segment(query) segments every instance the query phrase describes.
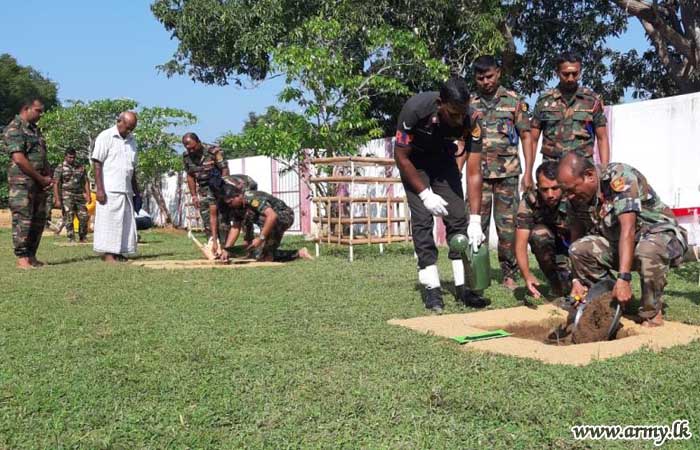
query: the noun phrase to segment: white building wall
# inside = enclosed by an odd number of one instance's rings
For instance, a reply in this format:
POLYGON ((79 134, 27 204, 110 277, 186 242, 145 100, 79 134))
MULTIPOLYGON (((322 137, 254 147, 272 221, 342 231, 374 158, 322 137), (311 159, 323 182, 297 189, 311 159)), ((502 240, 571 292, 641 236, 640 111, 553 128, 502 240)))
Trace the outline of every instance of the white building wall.
POLYGON ((641 102, 613 106, 612 149, 612 161, 628 163, 643 173, 664 202, 671 207, 691 207, 700 206, 700 93, 691 94, 641 102))

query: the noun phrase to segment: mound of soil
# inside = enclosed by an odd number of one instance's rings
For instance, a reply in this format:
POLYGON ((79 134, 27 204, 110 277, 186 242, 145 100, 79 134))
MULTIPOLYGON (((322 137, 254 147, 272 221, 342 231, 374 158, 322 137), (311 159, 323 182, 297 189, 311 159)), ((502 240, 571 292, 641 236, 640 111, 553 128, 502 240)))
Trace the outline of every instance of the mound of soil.
MULTIPOLYGON (((603 341, 608 340, 608 331, 613 321, 616 309, 616 302, 613 301, 612 293, 606 293, 588 302, 580 319, 577 327, 572 331, 571 336, 572 343, 576 344, 603 341)), ((613 335, 613 340, 619 328, 618 324, 618 328, 613 335)))

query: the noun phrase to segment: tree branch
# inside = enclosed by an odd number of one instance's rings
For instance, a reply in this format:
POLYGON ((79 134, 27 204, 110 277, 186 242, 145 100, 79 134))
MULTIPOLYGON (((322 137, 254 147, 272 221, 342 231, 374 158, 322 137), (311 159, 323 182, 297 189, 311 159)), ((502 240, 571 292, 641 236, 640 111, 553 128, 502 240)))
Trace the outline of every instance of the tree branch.
MULTIPOLYGON (((661 38, 666 41, 675 48, 675 50, 682 54, 686 57, 690 58, 692 53, 690 41, 665 22, 664 18, 659 16, 659 9, 654 4, 650 4, 637 0, 614 0, 616 4, 630 14, 647 23, 657 32, 657 38, 661 38)), ((675 12, 669 12, 671 15, 675 12)), ((647 27, 644 28, 648 32, 647 27)))
POLYGON ((657 51, 659 58, 664 65, 669 69, 669 73, 682 91, 686 88, 687 82, 683 75, 685 68, 685 64, 681 65, 673 59, 669 53, 665 43, 658 30, 650 23, 643 19, 639 18, 639 20, 657 51))
POLYGON ((512 73, 514 65, 517 50, 514 42, 514 38, 512 34, 511 29, 505 20, 501 23, 501 31, 506 41, 506 46, 502 54, 502 62, 501 60, 502 71, 506 74, 512 73))

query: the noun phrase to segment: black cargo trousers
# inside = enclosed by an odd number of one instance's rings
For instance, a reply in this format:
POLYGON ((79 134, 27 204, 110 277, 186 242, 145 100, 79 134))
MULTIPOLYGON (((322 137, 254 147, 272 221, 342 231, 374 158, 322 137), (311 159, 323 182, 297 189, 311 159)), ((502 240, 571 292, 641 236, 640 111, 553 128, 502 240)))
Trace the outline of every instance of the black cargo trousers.
MULTIPOLYGON (((447 202, 446 209, 449 215, 441 217, 446 228, 448 242, 456 234, 467 235, 468 220, 467 215, 467 206, 465 202, 461 177, 455 158, 445 153, 437 155, 433 154, 431 160, 426 161, 427 158, 411 158, 423 183, 447 202)), ((419 196, 402 176, 402 181, 406 195, 411 215, 412 237, 416 254, 418 258, 418 268, 423 269, 437 262, 438 252, 433 235, 434 219, 432 215, 425 207, 419 196)), ((459 252, 449 251, 448 259, 461 259, 459 252)))

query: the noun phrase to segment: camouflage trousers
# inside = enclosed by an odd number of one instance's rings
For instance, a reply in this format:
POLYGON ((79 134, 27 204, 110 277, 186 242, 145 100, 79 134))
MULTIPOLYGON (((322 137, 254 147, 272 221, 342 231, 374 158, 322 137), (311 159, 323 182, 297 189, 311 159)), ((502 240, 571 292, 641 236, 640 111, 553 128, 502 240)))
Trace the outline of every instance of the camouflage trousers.
MULTIPOLYGON (((643 234, 635 246, 633 265, 633 270, 640 274, 642 297, 639 312, 640 317, 647 319, 654 317, 663 307, 663 292, 666 285, 667 274, 670 267, 677 267, 682 261, 684 251, 683 245, 672 231, 643 234)), ((589 235, 574 242, 571 246, 569 251, 574 274, 578 278, 585 284, 589 285, 605 279, 613 279, 612 270, 617 270, 619 261, 617 245, 611 245, 608 240, 600 236, 589 235)))
POLYGON ((549 281, 552 292, 555 296, 567 295, 571 289, 571 271, 567 245, 552 229, 542 224, 538 224, 532 229, 529 240, 529 243, 540 268, 549 281))
POLYGON ((279 250, 285 231, 290 228, 294 221, 294 214, 292 209, 288 209, 277 213, 278 217, 277 222, 274 227, 269 236, 266 236, 265 242, 262 248, 255 253, 255 259, 264 259, 271 256, 274 261, 289 261, 295 259, 298 254, 298 251, 289 251, 279 250))
POLYGON ((208 187, 204 186, 205 187, 200 186, 197 193, 199 200, 199 210, 203 228, 207 237, 211 237, 210 214, 210 205, 216 205, 216 202, 208 187))
POLYGON ((77 216, 79 223, 79 239, 82 240, 86 238, 88 230, 88 225, 89 217, 87 212, 85 199, 82 196, 78 197, 64 197, 62 200, 62 204, 63 222, 66 228, 66 232, 69 240, 74 240, 74 234, 73 217, 77 216))
POLYGON ((518 176, 490 179, 484 179, 482 184, 481 219, 482 230, 486 237, 486 242, 489 241, 490 222, 492 210, 498 238, 498 258, 502 273, 504 278, 517 279, 518 268, 513 248, 515 239, 515 219, 519 202, 518 176))
POLYGON ((14 253, 17 257, 35 257, 47 219, 47 208, 46 199, 47 193, 36 184, 32 182, 24 183, 15 183, 9 182, 9 205, 12 215, 12 229, 14 253))

